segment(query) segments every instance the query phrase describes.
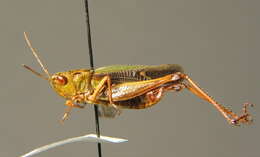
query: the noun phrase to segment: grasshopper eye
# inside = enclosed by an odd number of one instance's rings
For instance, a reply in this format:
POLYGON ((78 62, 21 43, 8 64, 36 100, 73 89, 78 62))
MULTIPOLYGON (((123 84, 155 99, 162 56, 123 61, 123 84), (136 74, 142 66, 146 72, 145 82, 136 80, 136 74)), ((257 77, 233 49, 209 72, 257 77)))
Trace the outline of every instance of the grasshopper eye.
POLYGON ((54 82, 59 85, 66 85, 68 81, 66 77, 61 75, 57 76, 54 76, 53 79, 54 82))

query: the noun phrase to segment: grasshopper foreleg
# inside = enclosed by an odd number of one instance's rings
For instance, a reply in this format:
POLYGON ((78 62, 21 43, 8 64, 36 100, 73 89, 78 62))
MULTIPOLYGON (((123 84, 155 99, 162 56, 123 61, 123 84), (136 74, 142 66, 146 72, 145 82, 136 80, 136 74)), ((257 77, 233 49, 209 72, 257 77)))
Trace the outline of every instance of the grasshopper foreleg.
POLYGON ((74 104, 72 100, 67 100, 65 104, 67 106, 68 106, 65 110, 64 114, 62 118, 61 122, 63 122, 68 119, 70 113, 73 107, 74 108, 83 108, 85 107, 77 104, 74 104))

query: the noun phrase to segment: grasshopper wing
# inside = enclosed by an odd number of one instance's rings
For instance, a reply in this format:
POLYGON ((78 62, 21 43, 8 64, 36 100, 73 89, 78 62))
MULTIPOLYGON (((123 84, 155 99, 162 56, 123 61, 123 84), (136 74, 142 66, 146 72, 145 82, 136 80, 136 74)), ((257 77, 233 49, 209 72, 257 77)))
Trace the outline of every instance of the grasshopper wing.
POLYGON ((99 68, 95 70, 95 72, 94 76, 97 78, 102 78, 107 75, 109 75, 113 84, 129 82, 142 81, 146 80, 155 79, 161 77, 178 72, 183 72, 183 71, 182 67, 176 64, 165 64, 161 65, 154 66, 138 65, 115 65, 104 67, 99 68))

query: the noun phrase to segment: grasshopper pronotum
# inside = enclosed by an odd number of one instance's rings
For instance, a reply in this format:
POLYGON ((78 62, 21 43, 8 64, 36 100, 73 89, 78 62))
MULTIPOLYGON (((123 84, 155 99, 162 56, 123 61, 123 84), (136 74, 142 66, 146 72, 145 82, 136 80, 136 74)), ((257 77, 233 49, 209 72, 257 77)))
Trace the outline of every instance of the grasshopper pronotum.
POLYGON ((31 44, 26 33, 24 33, 25 39, 29 47, 46 75, 39 73, 24 64, 23 66, 41 78, 48 80, 54 91, 66 99, 65 105, 68 106, 61 121, 63 121, 68 118, 68 116, 72 108, 83 108, 87 103, 92 104, 100 104, 103 111, 103 116, 109 117, 113 117, 121 113, 120 108, 137 109, 142 109, 150 107, 160 101, 165 92, 172 90, 175 91, 180 91, 185 88, 187 89, 199 97, 214 105, 217 110, 223 115, 230 124, 237 125, 241 123, 250 123, 252 120, 250 115, 247 110, 247 107, 252 104, 247 103, 243 104, 243 112, 240 116, 234 113, 217 102, 199 87, 188 75, 184 74, 182 67, 175 64, 168 64, 155 66, 135 65, 118 65, 103 67, 94 70, 86 69, 71 70, 64 72, 60 72, 50 75, 46 67, 42 63, 37 54, 36 51, 31 44))

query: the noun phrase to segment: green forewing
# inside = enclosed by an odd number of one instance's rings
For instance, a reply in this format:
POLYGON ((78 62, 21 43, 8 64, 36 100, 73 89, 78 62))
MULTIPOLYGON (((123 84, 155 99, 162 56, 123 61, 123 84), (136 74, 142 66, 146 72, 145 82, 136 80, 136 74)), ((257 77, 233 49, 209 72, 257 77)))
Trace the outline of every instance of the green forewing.
POLYGON ((151 67, 152 66, 142 65, 113 65, 109 66, 101 67, 97 69, 95 69, 95 73, 107 73, 118 72, 123 71, 134 70, 138 70, 151 67))
POLYGON ((122 83, 127 82, 140 81, 154 79, 165 76, 165 75, 172 74, 176 72, 183 72, 182 67, 176 64, 164 64, 162 65, 153 66, 141 65, 116 65, 104 67, 99 68, 95 70, 95 76, 101 78, 105 76, 105 75, 109 75, 111 79, 112 83, 122 83))

